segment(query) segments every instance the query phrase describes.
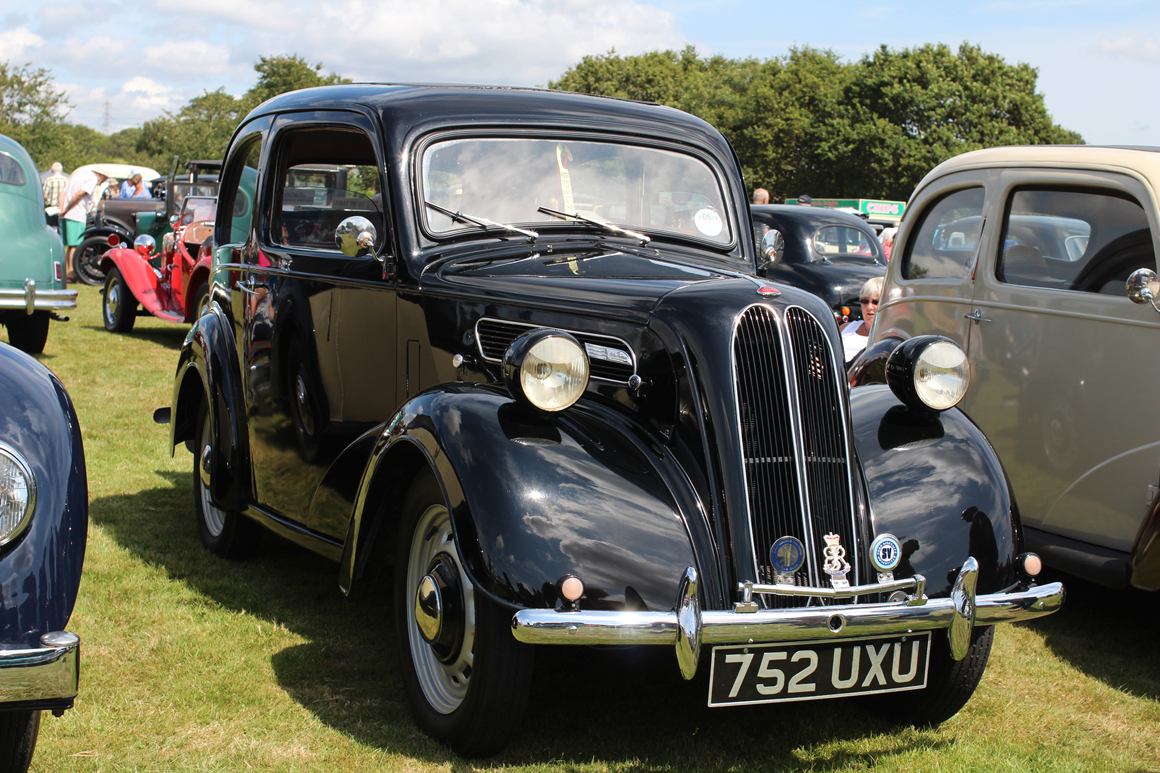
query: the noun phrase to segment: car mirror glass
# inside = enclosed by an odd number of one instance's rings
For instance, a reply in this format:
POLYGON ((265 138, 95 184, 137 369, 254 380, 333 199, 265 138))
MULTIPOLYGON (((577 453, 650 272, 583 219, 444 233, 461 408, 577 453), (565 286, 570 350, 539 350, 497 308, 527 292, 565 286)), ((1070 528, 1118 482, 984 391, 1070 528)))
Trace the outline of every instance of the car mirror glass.
POLYGON ((381 262, 382 258, 374 252, 374 245, 377 239, 377 232, 375 227, 369 219, 359 216, 353 216, 343 220, 335 230, 335 242, 340 251, 345 255, 352 258, 364 256, 368 254, 381 262))
POLYGON ((1131 302, 1139 304, 1150 303, 1160 312, 1160 307, 1156 307, 1160 293, 1160 280, 1155 272, 1149 269, 1143 268, 1135 271, 1131 274, 1126 282, 1126 293, 1131 302))
POLYGON ((758 268, 768 268, 777 264, 784 252, 784 239, 781 232, 776 229, 771 229, 764 234, 761 241, 760 250, 762 261, 758 268))

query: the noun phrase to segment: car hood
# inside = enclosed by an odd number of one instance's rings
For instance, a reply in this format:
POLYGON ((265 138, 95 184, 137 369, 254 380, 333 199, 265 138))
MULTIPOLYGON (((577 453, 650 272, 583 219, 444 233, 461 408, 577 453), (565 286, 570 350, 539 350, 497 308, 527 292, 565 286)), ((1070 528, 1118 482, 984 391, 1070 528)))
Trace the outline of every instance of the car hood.
POLYGON ((770 279, 805 289, 824 298, 831 306, 850 298, 857 297, 864 283, 874 277, 884 277, 885 267, 869 265, 828 264, 821 262, 806 263, 782 264, 769 274, 770 279))

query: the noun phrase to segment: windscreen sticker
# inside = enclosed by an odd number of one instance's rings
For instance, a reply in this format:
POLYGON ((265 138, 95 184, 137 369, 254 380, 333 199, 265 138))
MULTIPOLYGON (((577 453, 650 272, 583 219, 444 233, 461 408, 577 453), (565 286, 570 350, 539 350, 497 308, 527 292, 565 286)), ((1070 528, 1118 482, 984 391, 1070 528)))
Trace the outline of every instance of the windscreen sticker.
POLYGON ((703 234, 707 236, 714 237, 720 234, 723 229, 723 222, 718 212, 713 209, 707 208, 703 208, 696 212, 694 216, 694 222, 698 230, 703 234))

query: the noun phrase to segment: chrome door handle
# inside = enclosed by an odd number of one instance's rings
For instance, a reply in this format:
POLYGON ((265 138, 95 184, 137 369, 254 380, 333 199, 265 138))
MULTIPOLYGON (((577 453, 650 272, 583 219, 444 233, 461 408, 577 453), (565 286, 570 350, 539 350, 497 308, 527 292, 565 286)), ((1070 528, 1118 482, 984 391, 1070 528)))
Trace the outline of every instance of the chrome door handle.
POLYGON ((981 310, 976 308, 972 313, 964 313, 963 318, 974 321, 976 325, 981 322, 990 322, 991 320, 982 316, 981 310))
POLYGON ((254 280, 250 279, 245 279, 237 281, 236 286, 245 293, 253 294, 257 294, 257 290, 254 287, 254 280))

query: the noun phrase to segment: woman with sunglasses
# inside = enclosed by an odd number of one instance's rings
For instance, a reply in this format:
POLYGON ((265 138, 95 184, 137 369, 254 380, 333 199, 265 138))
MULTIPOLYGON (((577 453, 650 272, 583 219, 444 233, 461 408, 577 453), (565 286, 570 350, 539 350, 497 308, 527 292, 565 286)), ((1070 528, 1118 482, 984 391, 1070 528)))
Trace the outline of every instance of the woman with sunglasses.
POLYGON ((860 292, 860 301, 863 320, 849 322, 842 328, 841 333, 845 359, 847 368, 866 346, 869 340, 869 335, 876 313, 884 281, 883 277, 873 277, 864 283, 860 292))

